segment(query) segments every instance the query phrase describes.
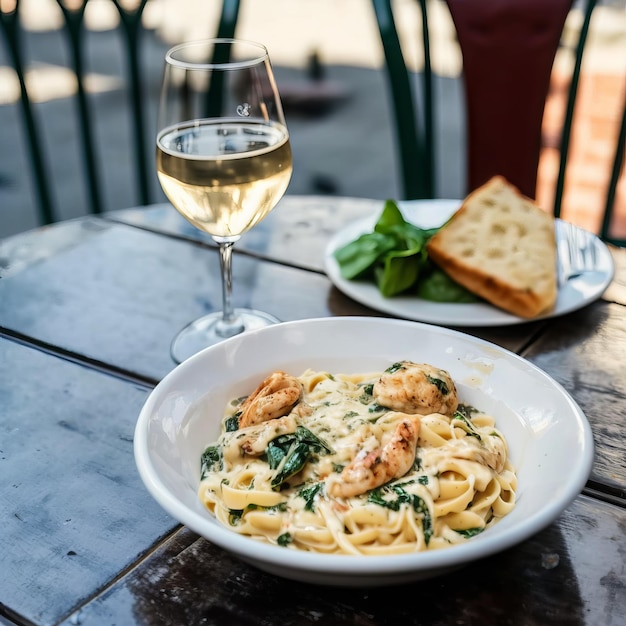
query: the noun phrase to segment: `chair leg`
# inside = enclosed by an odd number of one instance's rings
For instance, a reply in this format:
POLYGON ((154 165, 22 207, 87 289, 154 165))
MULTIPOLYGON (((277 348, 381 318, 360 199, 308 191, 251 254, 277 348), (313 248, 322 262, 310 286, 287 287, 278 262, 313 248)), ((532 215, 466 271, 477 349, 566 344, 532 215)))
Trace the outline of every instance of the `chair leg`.
POLYGON ((607 190, 606 203, 600 233, 601 239, 622 247, 626 246, 626 237, 619 238, 611 236, 612 219, 615 206, 617 186, 620 177, 624 172, 624 161, 626 145, 626 93, 620 129, 618 134, 613 165, 607 190))

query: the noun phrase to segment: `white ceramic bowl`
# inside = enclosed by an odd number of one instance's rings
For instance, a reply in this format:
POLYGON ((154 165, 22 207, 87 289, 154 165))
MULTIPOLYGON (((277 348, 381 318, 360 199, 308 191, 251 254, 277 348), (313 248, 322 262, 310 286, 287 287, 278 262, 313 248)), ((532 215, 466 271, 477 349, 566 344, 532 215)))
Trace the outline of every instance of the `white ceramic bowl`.
POLYGON ((159 383, 148 398, 137 420, 134 442, 135 459, 141 477, 149 492, 170 515, 206 539, 261 569, 277 575, 306 582, 351 586, 368 586, 394 584, 437 575, 510 547, 528 538, 552 522, 582 490, 590 472, 593 456, 593 436, 584 414, 564 388, 530 362, 495 345, 452 330, 416 322, 370 317, 340 317, 287 322, 239 336, 207 349, 179 365, 159 383), (269 372, 279 368, 297 376, 308 368, 347 373, 382 370, 401 359, 429 363, 449 371, 457 385, 459 399, 492 414, 509 443, 511 459, 518 473, 518 499, 514 510, 488 530, 465 543, 441 550, 389 556, 358 556, 317 554, 263 544, 235 533, 220 525, 200 503, 197 496, 201 452, 218 437, 223 408, 229 399, 249 393, 269 372))

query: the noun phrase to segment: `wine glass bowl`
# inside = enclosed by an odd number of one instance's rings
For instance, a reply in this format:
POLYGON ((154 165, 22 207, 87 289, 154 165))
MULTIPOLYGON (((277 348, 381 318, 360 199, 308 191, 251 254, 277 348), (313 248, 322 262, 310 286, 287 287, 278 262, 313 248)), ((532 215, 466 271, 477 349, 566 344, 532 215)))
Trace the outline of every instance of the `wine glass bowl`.
POLYGON ((246 330, 262 327, 279 321, 271 315, 248 309, 234 309, 232 305, 232 245, 246 232, 262 220, 276 205, 287 189, 292 174, 292 158, 289 136, 267 49, 259 43, 230 39, 217 39, 183 44, 173 48, 166 54, 161 96, 159 103, 156 160, 158 178, 165 194, 176 209, 193 225, 210 235, 219 246, 222 275, 222 311, 213 313, 191 323, 172 342, 172 355, 175 361, 180 362, 203 348, 246 330))

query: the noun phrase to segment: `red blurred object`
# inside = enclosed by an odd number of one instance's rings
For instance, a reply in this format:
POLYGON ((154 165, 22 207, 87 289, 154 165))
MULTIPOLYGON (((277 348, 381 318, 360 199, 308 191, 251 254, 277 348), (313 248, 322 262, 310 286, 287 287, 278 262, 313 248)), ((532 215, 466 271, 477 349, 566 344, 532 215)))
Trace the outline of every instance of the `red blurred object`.
POLYGON ((552 66, 572 0, 447 0, 463 56, 464 80, 467 101, 468 163, 468 189, 471 190, 481 185, 495 174, 501 174, 529 197, 535 198, 544 106, 549 89, 552 66))

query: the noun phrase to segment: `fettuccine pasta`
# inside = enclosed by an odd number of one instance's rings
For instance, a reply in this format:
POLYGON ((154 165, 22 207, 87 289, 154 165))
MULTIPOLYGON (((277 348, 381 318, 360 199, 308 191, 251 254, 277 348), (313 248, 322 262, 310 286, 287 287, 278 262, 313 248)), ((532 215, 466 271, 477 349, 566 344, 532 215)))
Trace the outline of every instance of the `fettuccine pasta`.
POLYGON ((493 417, 458 401, 455 384, 448 373, 430 365, 405 361, 396 363, 382 373, 340 374, 308 370, 298 377, 275 371, 249 396, 233 400, 225 410, 221 436, 203 452, 199 498, 224 526, 260 541, 306 551, 360 555, 383 555, 437 549, 465 542, 510 512, 515 505, 516 475, 508 457, 508 446, 493 417))

